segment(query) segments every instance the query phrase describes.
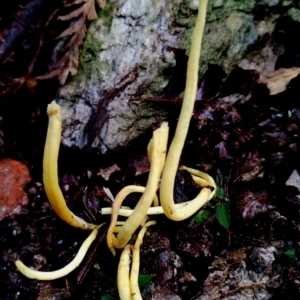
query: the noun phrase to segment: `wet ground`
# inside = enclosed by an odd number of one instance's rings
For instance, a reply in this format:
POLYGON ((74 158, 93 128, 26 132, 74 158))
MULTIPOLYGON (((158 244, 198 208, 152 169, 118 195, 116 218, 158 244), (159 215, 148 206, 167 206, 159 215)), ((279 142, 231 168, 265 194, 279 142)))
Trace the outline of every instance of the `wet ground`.
MULTIPOLYGON (((255 83, 258 75, 254 72, 237 69, 230 75, 239 77, 241 83, 232 90, 229 79, 219 87, 219 96, 197 102, 182 157, 182 164, 205 171, 215 178, 218 186, 216 196, 201 211, 185 221, 175 223, 164 216, 151 216, 158 224, 149 228, 141 248, 140 284, 144 299, 300 299, 299 271, 300 187, 299 165, 300 136, 299 76, 294 78, 283 92, 270 96, 265 85, 255 83), (247 101, 238 101, 231 95, 240 93, 249 96, 247 101)), ((120 251, 115 258, 107 248, 105 236, 106 227, 102 228, 84 261, 74 272, 64 278, 49 282, 41 282, 27 279, 18 272, 14 264, 16 259, 21 259, 27 266, 46 271, 61 268, 73 258, 88 233, 64 224, 53 211, 45 195, 41 178, 42 141, 35 146, 36 158, 13 155, 29 167, 32 180, 25 186, 29 201, 21 211, 3 219, 0 223, 0 299, 118 299, 116 277, 120 251)), ((62 148, 59 161, 60 184, 69 207, 74 213, 90 222, 96 223, 109 222, 109 216, 101 216, 100 209, 111 205, 111 200, 107 193, 107 189, 115 196, 120 189, 129 184, 145 184, 149 167, 146 155, 146 147, 150 137, 148 133, 130 147, 118 153, 110 153, 105 156, 78 150, 62 148)), ((175 191, 176 201, 181 202, 193 198, 198 190, 187 172, 181 171, 177 175, 175 191)), ((132 194, 124 204, 133 207, 140 196, 132 194)))

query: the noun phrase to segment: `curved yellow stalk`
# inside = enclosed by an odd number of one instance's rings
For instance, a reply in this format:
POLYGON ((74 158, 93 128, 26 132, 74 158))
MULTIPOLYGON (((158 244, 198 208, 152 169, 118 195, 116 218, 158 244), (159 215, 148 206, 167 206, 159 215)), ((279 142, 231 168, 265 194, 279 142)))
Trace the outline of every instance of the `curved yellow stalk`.
MULTIPOLYGON (((129 185, 120 190, 118 194, 117 194, 113 203, 111 215, 111 220, 110 225, 107 232, 107 244, 113 255, 116 255, 115 250, 113 244, 115 239, 116 239, 113 233, 119 233, 121 229, 121 227, 116 230, 115 225, 117 224, 117 220, 120 208, 122 203, 127 196, 131 193, 137 192, 139 193, 143 193, 146 189, 145 187, 133 185, 129 185)), ((158 199, 156 194, 155 194, 153 202, 157 203, 158 205, 158 199)), ((124 221, 122 225, 124 225, 124 221)))
POLYGON ((127 244, 124 248, 121 254, 121 255, 118 267, 117 278, 117 284, 119 296, 121 300, 132 300, 132 298, 130 288, 129 272, 130 270, 130 261, 131 245, 127 244))
POLYGON ((66 222, 71 225, 85 230, 91 230, 95 229, 98 225, 91 224, 78 217, 71 212, 67 206, 58 182, 58 172, 57 163, 59 150, 61 139, 61 110, 59 105, 54 101, 48 105, 47 112, 49 119, 48 129, 46 139, 44 151, 43 164, 43 180, 46 193, 49 200, 53 208, 59 217, 66 222))
MULTIPOLYGON (((180 169, 183 169, 188 171, 192 176, 193 179, 195 183, 202 187, 210 186, 212 190, 208 199, 209 200, 215 195, 216 189, 216 184, 213 178, 206 173, 195 169, 189 168, 185 166, 180 166, 179 170, 180 169)), ((164 214, 164 211, 162 206, 157 206, 153 207, 150 207, 147 211, 146 215, 151 215, 164 214)), ((128 217, 132 214, 133 210, 134 209, 130 209, 122 207, 118 209, 118 215, 121 216, 128 217)), ((113 214, 113 208, 107 207, 105 207, 101 209, 101 213, 102 215, 113 214)), ((188 205, 191 201, 187 201, 183 203, 179 203, 175 204, 175 208, 178 209, 188 205)))
POLYGON ((216 192, 217 187, 215 182, 213 178, 209 175, 206 173, 199 170, 198 170, 184 166, 180 166, 179 169, 183 170, 187 170, 191 175, 195 183, 202 187, 210 186, 211 190, 211 192, 208 200, 211 200, 214 196, 216 192))
POLYGON ((193 214, 206 202, 211 198, 211 191, 210 187, 204 187, 196 198, 191 201, 185 206, 178 209, 175 205, 173 197, 174 184, 176 172, 178 167, 181 154, 189 127, 190 120, 192 115, 197 88, 199 61, 201 49, 201 45, 205 23, 207 6, 208 0, 201 0, 199 3, 198 14, 194 30, 192 36, 190 53, 188 63, 186 85, 182 107, 176 129, 175 135, 170 146, 163 171, 160 192, 160 201, 165 213, 167 217, 175 221, 179 221, 187 218, 193 214))
POLYGON ((132 253, 132 263, 130 275, 130 287, 132 298, 134 300, 142 300, 142 298, 138 284, 138 280, 140 263, 140 247, 143 241, 143 238, 149 226, 157 224, 156 223, 156 221, 148 221, 143 227, 140 231, 136 240, 132 253))
POLYGON ((216 184, 214 180, 211 176, 206 173, 199 170, 187 167, 182 165, 182 166, 179 167, 180 170, 187 170, 192 176, 195 181, 197 175, 198 178, 200 178, 202 177, 207 183, 203 184, 202 184, 195 182, 201 186, 204 186, 205 184, 209 183, 208 184, 214 188, 215 190, 216 188, 216 184), (193 176, 194 175, 196 176, 193 176))
MULTIPOLYGON (((110 225, 107 232, 107 243, 108 247, 114 256, 116 253, 113 244, 115 237, 113 233, 114 231, 115 226, 117 222, 118 214, 118 212, 123 201, 130 193, 137 192, 143 193, 145 191, 145 187, 132 185, 130 185, 125 187, 117 194, 113 203, 112 209, 111 220, 110 225)), ((120 232, 120 228, 118 232, 120 232)))
POLYGON ((165 159, 167 143, 168 135, 168 127, 167 123, 163 123, 160 127, 153 132, 153 137, 150 142, 148 146, 148 154, 150 162, 150 170, 148 179, 145 190, 134 210, 123 226, 116 239, 113 239, 113 243, 114 247, 119 248, 123 248, 129 240, 134 232, 138 227, 141 223, 153 201, 158 185, 164 163, 165 159))
MULTIPOLYGON (((154 207, 151 207, 147 210, 146 215, 151 215, 164 214, 164 212, 162 206, 158 206, 154 207)), ((134 209, 125 209, 121 207, 118 212, 118 216, 121 216, 128 217, 133 213, 134 209)), ((101 214, 104 215, 112 214, 113 211, 111 207, 105 207, 101 209, 101 214)), ((177 207, 177 208, 185 206, 187 202, 183 203, 179 203, 174 205, 177 207)))
POLYGON ((100 225, 99 228, 94 229, 83 243, 80 248, 78 252, 72 261, 67 265, 61 269, 54 271, 44 272, 46 271, 38 271, 31 269, 26 266, 19 260, 16 261, 15 264, 18 270, 25 276, 31 279, 42 280, 53 280, 66 276, 76 268, 77 268, 82 261, 90 246, 97 236, 98 230, 102 225, 100 225))

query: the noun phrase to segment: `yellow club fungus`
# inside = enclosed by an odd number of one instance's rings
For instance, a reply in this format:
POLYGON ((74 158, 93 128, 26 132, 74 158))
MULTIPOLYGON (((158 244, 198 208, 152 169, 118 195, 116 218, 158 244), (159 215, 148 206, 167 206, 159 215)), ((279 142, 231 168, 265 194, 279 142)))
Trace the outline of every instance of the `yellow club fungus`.
MULTIPOLYGON (((216 188, 214 180, 206 173, 182 166, 181 169, 186 169, 192 176, 195 183, 202 187, 198 196, 193 200, 178 204, 174 203, 173 194, 175 177, 181 154, 187 134, 195 100, 198 80, 198 68, 208 0, 201 0, 199 3, 198 14, 191 41, 191 49, 188 63, 186 85, 183 103, 174 137, 166 158, 166 151, 168 135, 168 126, 166 122, 153 132, 153 137, 148 146, 148 154, 150 162, 150 171, 146 187, 129 186, 122 189, 116 198, 112 208, 102 208, 102 214, 112 213, 111 222, 107 237, 108 245, 111 251, 115 253, 114 247, 123 249, 118 267, 117 282, 120 300, 142 300, 137 281, 140 261, 140 247, 144 235, 148 227, 156 223, 155 221, 150 221, 145 224, 147 215, 164 213, 169 218, 176 221, 185 219, 192 215, 214 196, 216 188), (143 193, 134 210, 121 208, 122 202, 128 194, 134 192, 139 192, 143 193), (138 236, 134 246, 126 245, 140 224, 143 227, 138 236), (161 207, 155 194, 161 177, 160 196, 161 207), (116 221, 119 214, 128 217, 125 223, 116 221), (131 247, 132 249, 132 266, 130 274, 130 263, 131 247), (114 231, 118 233, 117 237, 113 236, 114 231), (153 201, 155 207, 150 207, 153 201)), ((45 146, 43 166, 43 179, 46 193, 53 208, 61 219, 75 227, 93 231, 80 248, 78 253, 69 265, 60 270, 49 272, 42 272, 29 269, 20 261, 15 262, 17 267, 25 276, 33 279, 48 280, 54 279, 64 276, 76 268, 82 260, 98 231, 97 225, 91 224, 74 215, 68 208, 58 184, 57 163, 61 134, 61 115, 60 106, 53 101, 48 107, 49 123, 45 146)))
POLYGON ((135 242, 132 252, 132 264, 130 274, 130 287, 132 298, 134 300, 142 300, 142 298, 138 284, 138 280, 140 263, 140 247, 143 241, 143 238, 149 226, 155 225, 157 221, 148 221, 143 227, 140 231, 135 242))
POLYGON ((139 269, 140 263, 140 247, 143 241, 143 238, 149 226, 155 225, 157 221, 150 221, 144 224, 138 235, 134 245, 127 244, 122 251, 118 268, 117 280, 117 284, 120 300, 142 300, 142 298, 138 284, 139 269), (132 252, 132 264, 131 261, 131 250, 132 252), (130 267, 130 262, 131 264, 131 270, 130 267))
POLYGON ((130 286, 130 281, 129 277, 130 269, 130 263, 131 245, 127 244, 124 248, 121 254, 121 255, 118 267, 117 278, 117 286, 119 294, 120 299, 123 300, 130 300, 132 299, 131 295, 130 286))
POLYGON ((168 127, 167 123, 163 123, 160 127, 153 132, 153 137, 150 141, 148 148, 148 154, 150 162, 150 168, 149 175, 145 190, 134 210, 125 223, 115 239, 113 239, 113 246, 116 248, 123 248, 127 243, 130 239, 132 235, 141 223, 153 201, 158 185, 163 167, 165 159, 167 143, 168 135, 168 127))
MULTIPOLYGON (((101 208, 102 215, 110 214, 114 215, 111 222, 110 227, 113 228, 117 219, 117 216, 121 216, 128 217, 131 215, 134 210, 132 209, 120 207, 117 203, 122 204, 118 200, 122 199, 123 202, 124 198, 130 193, 124 193, 124 191, 132 192, 134 187, 135 192, 139 192, 136 186, 127 186, 120 191, 122 197, 120 198, 118 193, 117 197, 116 195, 115 201, 112 208, 108 207, 101 208), (115 212, 114 207, 117 207, 116 211, 115 212)), ((179 170, 180 169, 187 170, 191 175, 196 184, 203 188, 204 187, 210 186, 212 190, 208 199, 209 201, 213 197, 216 191, 216 186, 215 182, 211 176, 204 172, 184 166, 180 166, 179 170)), ((163 206, 156 206, 150 207, 147 211, 146 215, 153 215, 164 214, 163 206)), ((191 202, 187 200, 187 202, 175 204, 176 209, 179 209, 187 205, 191 202)), ((110 237, 110 243, 108 244, 112 245, 112 237, 110 237)))
MULTIPOLYGON (((117 222, 117 218, 119 214, 120 207, 124 199, 131 193, 141 193, 145 192, 146 188, 141 186, 131 185, 124 187, 117 195, 114 200, 112 208, 110 225, 107 232, 107 243, 108 247, 115 256, 115 250, 113 244, 116 239, 114 235, 113 236, 113 232, 117 233, 116 229, 115 231, 115 226, 117 222)), ((154 199, 153 201, 155 206, 158 206, 158 198, 156 194, 154 195, 154 199)), ((134 210, 130 210, 132 214, 132 212, 134 210)), ((121 227, 118 231, 119 233, 120 231, 121 227)))
POLYGON ((42 280, 54 280, 62 277, 67 275, 80 265, 90 246, 97 236, 98 230, 102 225, 100 225, 92 231, 83 243, 80 248, 78 252, 74 258, 71 262, 61 269, 54 271, 39 271, 31 269, 26 266, 19 260, 15 262, 17 269, 25 276, 31 279, 42 280))
POLYGON ((61 110, 59 105, 54 101, 48 105, 47 112, 49 119, 48 129, 46 139, 44 151, 43 164, 43 180, 46 193, 49 200, 53 208, 59 217, 67 223, 73 226, 86 230, 91 230, 95 229, 98 225, 91 224, 73 214, 70 210, 66 204, 64 197, 61 190, 59 186, 58 175, 58 170, 57 163, 59 150, 61 139, 61 110))
POLYGON ((212 197, 212 190, 210 185, 204 186, 196 198, 189 202, 184 206, 179 208, 174 204, 173 194, 175 178, 181 154, 188 131, 190 120, 192 116, 197 89, 199 63, 202 39, 205 25, 206 13, 208 0, 199 1, 198 13, 194 30, 192 34, 191 46, 187 69, 186 88, 185 86, 184 97, 182 106, 174 137, 170 146, 163 170, 160 191, 160 201, 166 216, 175 221, 184 220, 193 214, 212 197))

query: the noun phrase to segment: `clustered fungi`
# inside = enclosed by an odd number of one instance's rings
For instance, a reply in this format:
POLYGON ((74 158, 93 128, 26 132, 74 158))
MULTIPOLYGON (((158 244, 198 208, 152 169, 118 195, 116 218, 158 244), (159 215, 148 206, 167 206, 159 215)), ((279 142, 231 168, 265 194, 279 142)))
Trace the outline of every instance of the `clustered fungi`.
MULTIPOLYGON (((118 269, 117 282, 120 300, 142 299, 138 284, 138 278, 140 259, 139 254, 144 234, 149 226, 156 224, 155 220, 147 222, 147 215, 160 214, 164 213, 169 219, 176 221, 184 220, 192 215, 214 196, 216 189, 216 185, 213 179, 206 173, 183 166, 181 168, 187 170, 192 176, 196 184, 202 187, 201 191, 193 200, 178 204, 174 203, 173 194, 175 178, 193 110, 197 87, 199 62, 208 0, 199 0, 198 14, 191 41, 191 48, 188 63, 186 85, 182 107, 174 136, 167 155, 168 124, 164 122, 160 127, 153 132, 153 136, 148 145, 148 155, 150 162, 150 170, 146 187, 134 186, 128 186, 122 189, 116 197, 112 208, 102 208, 102 214, 111 214, 111 222, 107 234, 107 244, 112 253, 115 254, 115 248, 123 248, 118 269), (122 201, 132 192, 143 193, 134 210, 121 208, 122 201), (139 226, 142 226, 133 247, 127 243, 139 226), (129 218, 124 222, 117 222, 118 214, 129 218), (161 183, 159 200, 156 194, 160 179, 161 183), (130 258, 132 254, 132 264, 130 269, 130 258), (118 233, 116 237, 113 233, 118 233), (150 207, 153 202, 154 206, 150 207)), ((60 106, 53 101, 48 107, 49 123, 44 153, 43 168, 43 179, 46 193, 53 208, 60 218, 72 226, 87 230, 93 230, 81 246, 78 253, 70 263, 60 270, 48 272, 35 271, 27 267, 20 261, 16 261, 16 266, 21 273, 29 278, 41 280, 52 280, 65 276, 76 268, 82 260, 96 236, 99 229, 102 225, 96 225, 88 223, 73 214, 67 206, 58 183, 57 166, 58 155, 61 138, 61 115, 60 106)))

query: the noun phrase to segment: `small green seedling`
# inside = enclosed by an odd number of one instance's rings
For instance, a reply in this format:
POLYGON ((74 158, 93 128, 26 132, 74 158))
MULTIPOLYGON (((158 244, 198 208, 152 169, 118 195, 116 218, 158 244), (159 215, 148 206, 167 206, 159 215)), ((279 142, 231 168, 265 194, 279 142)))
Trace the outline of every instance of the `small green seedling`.
POLYGON ((189 228, 193 227, 194 224, 197 223, 201 225, 202 224, 208 219, 211 215, 210 211, 206 210, 202 210, 198 212, 191 220, 188 225, 189 228))
POLYGON ((229 203, 227 202, 223 202, 218 205, 215 210, 216 214, 216 217, 218 221, 225 229, 229 229, 230 223, 230 214, 229 203))
POLYGON ((292 248, 287 250, 284 252, 284 255, 288 257, 293 260, 297 259, 296 258, 296 256, 295 249, 292 248))
POLYGON ((146 286, 151 280, 154 276, 157 276, 154 274, 147 274, 143 275, 139 275, 138 280, 138 284, 140 289, 146 286))
POLYGON ((106 293, 102 295, 101 296, 100 300, 113 300, 113 296, 111 294, 107 293, 106 293))

